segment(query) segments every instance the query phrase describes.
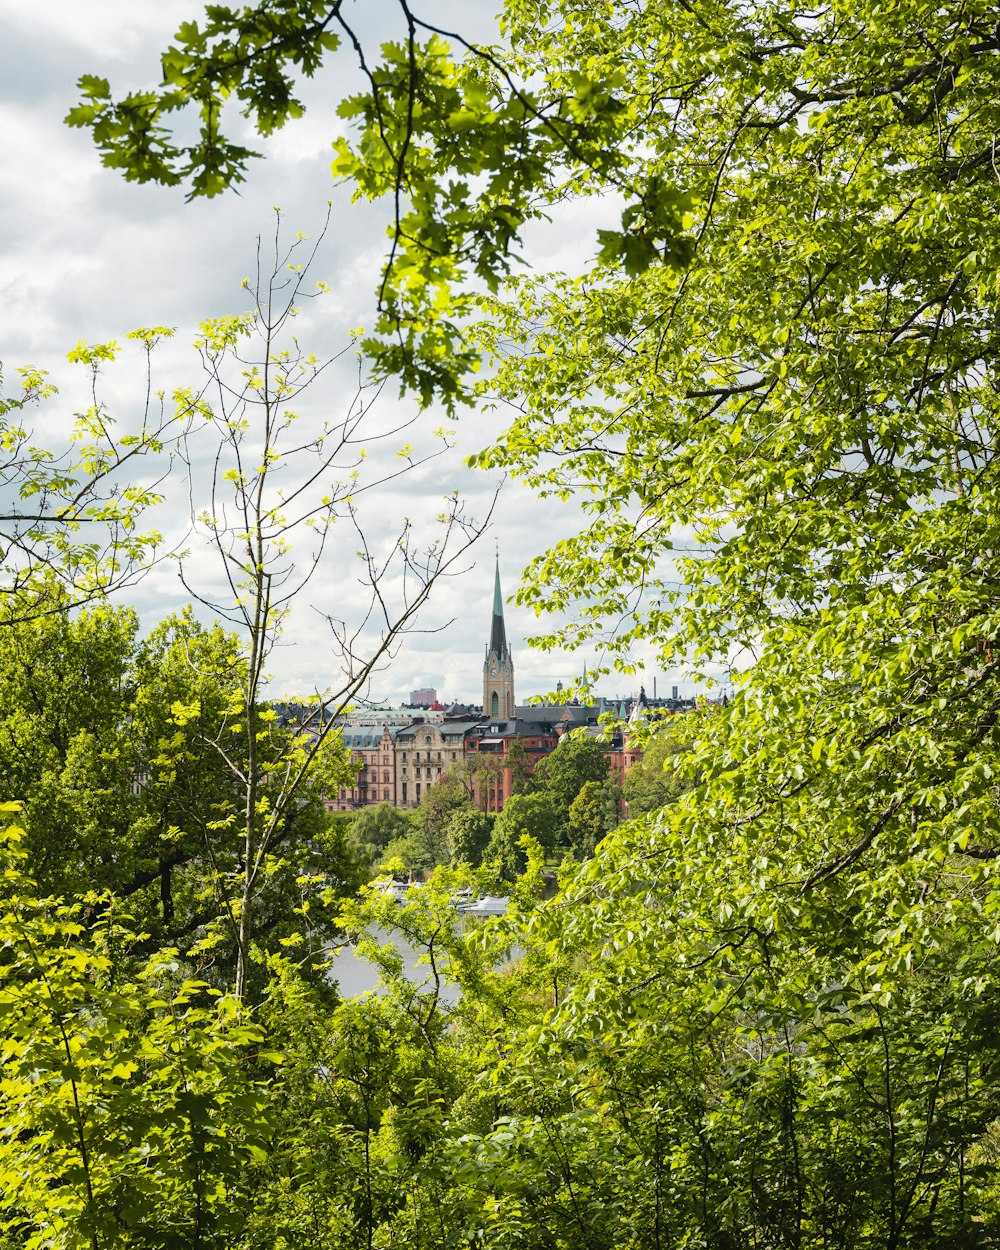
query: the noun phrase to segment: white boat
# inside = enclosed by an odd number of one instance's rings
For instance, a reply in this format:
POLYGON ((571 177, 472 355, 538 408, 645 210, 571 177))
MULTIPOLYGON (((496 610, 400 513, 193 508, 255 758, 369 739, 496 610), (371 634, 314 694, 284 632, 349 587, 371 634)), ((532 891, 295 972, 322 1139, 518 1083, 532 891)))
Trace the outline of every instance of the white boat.
POLYGON ((487 917, 492 916, 500 916, 506 914, 509 903, 509 897, 486 895, 461 908, 463 914, 467 915, 487 917))
POLYGON ((387 897, 391 897, 397 903, 405 902, 407 892, 413 885, 421 883, 405 882, 392 879, 373 883, 375 888, 382 891, 387 897))

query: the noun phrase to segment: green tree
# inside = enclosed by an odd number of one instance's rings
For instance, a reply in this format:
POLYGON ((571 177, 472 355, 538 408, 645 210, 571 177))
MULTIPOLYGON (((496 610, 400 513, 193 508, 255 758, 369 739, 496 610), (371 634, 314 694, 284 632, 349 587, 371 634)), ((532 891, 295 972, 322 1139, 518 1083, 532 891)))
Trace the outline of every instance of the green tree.
POLYGON ((7 623, 0 630, 0 764, 7 797, 25 800, 32 869, 45 892, 71 890, 85 881, 94 888, 113 889, 133 874, 143 835, 134 832, 141 806, 129 792, 141 760, 127 726, 135 687, 134 658, 138 625, 134 611, 99 607, 72 617, 65 610, 24 623, 7 623))
POLYGON ((489 812, 491 805, 496 805, 497 783, 503 769, 503 757, 483 751, 470 752, 459 762, 450 766, 448 770, 448 775, 461 781, 471 802, 476 802, 483 812, 489 812))
POLYGON ((113 100, 108 81, 89 74, 79 79, 82 100, 66 117, 70 125, 90 128, 105 163, 131 180, 189 185, 189 196, 214 195, 238 184, 255 152, 228 137, 221 126, 223 102, 235 97, 265 136, 304 112, 295 90, 298 75, 312 76, 330 54, 355 56, 370 89, 342 102, 339 112, 363 132, 355 149, 339 138, 333 172, 357 180, 360 194, 373 198, 390 194, 395 202, 392 248, 381 286, 378 331, 365 345, 385 371, 397 373, 428 402, 436 392, 452 404, 461 370, 475 366, 477 352, 464 346, 461 316, 476 303, 456 288, 469 275, 493 289, 508 271, 523 223, 545 217, 545 195, 538 192, 570 152, 589 167, 611 169, 619 163, 610 153, 617 135, 603 123, 606 92, 584 80, 556 103, 517 86, 498 49, 473 49, 468 65, 456 65, 443 33, 400 4, 398 38, 386 40, 372 62, 341 6, 313 0, 293 9, 253 3, 238 9, 207 9, 203 22, 185 22, 163 56, 160 87, 113 100), (178 142, 168 126, 172 114, 187 109, 198 116, 190 142, 178 142), (482 188, 470 194, 470 184, 478 175, 482 188))
POLYGON ((521 794, 530 789, 530 780, 532 773, 532 765, 521 739, 515 737, 510 743, 504 759, 504 766, 511 772, 511 794, 521 794))
POLYGON ((126 972, 124 957, 139 935, 109 907, 101 924, 88 928, 79 922, 81 898, 70 904, 39 896, 24 870, 23 831, 12 826, 0 832, 5 891, 0 917, 4 961, 0 977, 1 1051, 4 1068, 0 1114, 7 1129, 0 1144, 0 1219, 9 1245, 45 1245, 60 1250, 188 1244, 215 1247, 229 1246, 244 1222, 252 1190, 252 1165, 267 1156, 271 1128, 265 1086, 277 1057, 262 1049, 263 1032, 241 1016, 239 1004, 200 981, 184 979, 172 952, 160 952, 126 972))
MULTIPOLYGON (((238 638, 218 625, 203 626, 189 609, 156 625, 133 654, 134 697, 126 722, 137 753, 129 780, 146 821, 147 847, 131 881, 121 877, 112 888, 125 896, 156 886, 161 920, 152 930, 158 939, 184 947, 196 930, 216 917, 224 892, 219 885, 236 868, 230 848, 214 826, 231 812, 234 796, 231 775, 212 741, 231 734, 232 701, 244 659, 238 638)), ((78 890, 79 880, 66 885, 78 890)), ((232 742, 241 755, 242 744, 232 742)), ((107 828, 100 836, 107 841, 107 828)))
POLYGON ((141 643, 134 611, 103 606, 71 614, 64 599, 54 599, 60 610, 32 621, 7 624, 0 632, 0 690, 2 694, 2 770, 9 793, 22 798, 32 874, 45 892, 69 893, 87 888, 111 891, 127 898, 137 917, 159 934, 181 939, 175 925, 190 917, 176 897, 177 872, 197 859, 204 875, 209 858, 208 825, 231 800, 231 790, 218 758, 206 752, 190 729, 195 712, 217 727, 231 697, 233 667, 239 663, 239 646, 221 630, 202 629, 187 615, 161 624, 141 643), (178 681, 177 662, 181 653, 199 666, 195 680, 187 668, 178 681))
POLYGON ((350 818, 349 835, 365 864, 373 864, 394 839, 405 837, 410 832, 413 822, 411 816, 387 803, 378 803, 359 808, 350 818))
POLYGON ((119 343, 89 344, 81 341, 68 354, 69 361, 87 372, 87 385, 64 446, 46 447, 36 442, 32 422, 34 409, 42 410, 47 425, 63 421, 56 411, 58 393, 43 369, 20 367, 17 391, 0 394, 0 557, 3 561, 2 605, 5 621, 25 620, 88 603, 99 603, 109 594, 133 584, 162 554, 162 535, 145 527, 146 513, 162 500, 161 489, 176 452, 199 421, 196 397, 174 392, 170 401, 154 385, 152 355, 157 345, 174 333, 166 326, 131 331, 125 350, 145 355, 146 380, 145 399, 129 426, 119 429, 102 391, 102 375, 124 352, 119 343))
POLYGON ((456 809, 449 818, 446 829, 446 837, 450 854, 450 861, 454 866, 463 863, 476 867, 481 864, 486 849, 492 835, 495 817, 492 813, 483 812, 471 806, 456 809))
MULTIPOLYGON (((287 867, 283 847, 290 823, 299 820, 302 802, 312 786, 328 792, 353 780, 355 771, 335 724, 408 629, 436 583, 480 531, 452 494, 439 518, 437 537, 418 554, 408 520, 403 520, 388 562, 366 540, 358 498, 398 475, 398 468, 368 468, 360 436, 368 409, 363 390, 305 434, 299 405, 329 364, 306 352, 293 332, 300 302, 317 294, 305 286, 322 234, 311 242, 301 234, 288 246, 282 242, 279 213, 272 242, 261 246, 256 282, 244 284, 251 304, 247 313, 204 321, 197 340, 214 407, 203 404, 219 443, 213 460, 212 505, 197 516, 200 531, 224 569, 224 596, 193 592, 202 604, 238 631, 243 647, 243 663, 236 672, 226 732, 209 740, 228 768, 237 802, 212 825, 235 843, 238 869, 225 882, 229 936, 235 945, 235 993, 241 998, 247 991, 260 902, 274 873, 287 867), (369 603, 354 624, 330 618, 331 646, 340 659, 341 685, 311 700, 310 711, 291 734, 265 698, 269 659, 292 610, 328 551, 331 534, 347 528, 369 603), (407 571, 393 596, 387 589, 396 562, 407 571), (245 755, 235 759, 228 747, 234 732, 245 745, 245 755), (368 648, 363 630, 375 615, 380 629, 368 648), (293 489, 287 483, 293 470, 301 476, 293 489), (295 541, 310 543, 307 555, 295 541)), ((408 468, 424 463, 405 453, 408 468)))
POLYGON ((436 867, 449 861, 451 856, 449 831, 453 819, 471 810, 471 799, 461 770, 454 767, 446 771, 431 785, 427 787, 415 812, 397 814, 392 837, 383 849, 380 871, 396 874, 427 873, 436 867))
POLYGON ((523 874, 528 863, 528 856, 520 841, 526 836, 534 838, 544 852, 552 850, 558 842, 562 826, 560 809, 549 795, 544 793, 531 793, 513 796, 507 800, 502 810, 495 818, 490 840, 483 855, 483 861, 497 861, 502 878, 511 883, 523 874))
POLYGON ((598 843, 620 823, 619 804, 621 797, 621 789, 615 779, 609 778, 603 782, 591 781, 585 782, 570 806, 568 817, 567 832, 569 843, 578 854, 585 858, 592 856, 598 843))
POLYGON ((425 789, 416 814, 415 842, 417 849, 417 867, 428 869, 447 862, 449 858, 448 830, 453 816, 471 807, 471 799, 462 774, 456 769, 450 768, 425 789))
MULTIPOLYGON (((104 606, 76 612, 63 611, 0 628, 0 767, 9 793, 21 796, 30 870, 41 892, 68 895, 97 891, 118 896, 151 942, 189 950, 225 915, 231 883, 240 863, 228 828, 237 799, 230 763, 246 759, 246 745, 231 707, 244 657, 238 639, 218 626, 204 627, 187 611, 156 626, 146 640, 140 640, 134 611, 104 606), (229 762, 216 747, 224 741, 229 762)), ((274 947, 294 929, 306 878, 321 874, 327 888, 337 893, 353 890, 359 878, 347 846, 324 836, 320 786, 310 783, 301 788, 298 804, 275 840, 276 860, 258 898, 257 940, 274 947)), ((330 934, 330 916, 314 905, 310 926, 317 943, 330 934)), ((214 954, 215 976, 232 970, 232 959, 221 949, 214 954)), ((294 733, 275 734, 271 750, 286 750, 294 733)))
POLYGON ((260 1246, 274 1245, 275 1230, 301 1219, 311 1245, 348 1250, 401 1236, 416 1244, 433 1244, 450 1236, 452 1207, 443 1185, 427 1183, 443 1161, 439 1152, 453 1134, 446 1116, 473 1069, 445 989, 447 976, 461 968, 467 986, 491 974, 484 958, 468 947, 467 928, 452 902, 451 888, 463 879, 449 872, 446 879, 433 878, 401 904, 385 898, 378 890, 344 903, 343 924, 357 942, 357 951, 378 973, 381 993, 341 1003, 331 1012, 288 962, 262 1015, 289 1051, 274 1104, 283 1109, 282 1143, 271 1164, 267 1196, 253 1222, 260 1246), (385 941, 387 931, 401 935, 409 949, 422 952, 424 976, 408 975, 397 947, 385 941))
POLYGON ((691 788, 692 782, 678 768, 684 747, 678 744, 672 736, 658 735, 644 745, 642 756, 627 770, 622 786, 622 796, 628 806, 629 815, 633 817, 654 811, 667 805, 691 788))
MULTIPOLYGON (((229 985, 237 970, 238 954, 233 927, 233 897, 242 874, 241 843, 235 835, 244 796, 238 779, 251 760, 242 693, 248 659, 238 637, 218 626, 202 627, 189 611, 156 627, 137 657, 138 687, 131 728, 146 766, 140 766, 138 790, 148 846, 133 878, 116 889, 130 894, 158 883, 161 917, 151 936, 186 949, 201 942, 207 926, 215 932, 214 974, 229 985)), ((273 833, 267 870, 256 889, 252 937, 264 949, 275 950, 294 939, 306 941, 300 957, 318 957, 335 931, 333 911, 322 899, 352 892, 362 879, 354 852, 341 831, 330 828, 321 804, 331 769, 338 778, 350 763, 336 738, 328 755, 299 785, 294 805, 273 833)), ((258 766, 271 778, 302 750, 298 727, 283 724, 271 707, 259 707, 258 766)))
MULTIPOLYGON (((452 1157, 455 1203, 480 1212, 493 1244, 942 1246, 989 1241, 997 1230, 997 1193, 977 1165, 996 1106, 997 739, 997 291, 997 37, 994 11, 983 4, 686 5, 604 6, 507 0, 504 52, 468 48, 460 65, 405 7, 410 38, 389 46, 365 93, 345 106, 362 133, 336 160, 365 196, 391 195, 397 211, 374 358, 424 394, 455 396, 477 347, 492 366, 484 389, 517 418, 476 463, 510 472, 541 493, 580 498, 586 524, 535 561, 519 595, 523 604, 566 614, 547 642, 597 643, 627 664, 637 643, 669 663, 734 674, 735 698, 695 731, 691 757, 703 780, 669 807, 610 834, 535 928, 580 959, 577 975, 543 1026, 520 1018, 500 1059, 503 1108, 452 1157), (613 190, 623 201, 620 229, 603 230, 584 274, 524 276, 499 290, 511 247, 529 216, 613 190), (486 280, 487 294, 460 287, 470 269, 486 280), (472 333, 455 315, 486 312, 472 333)), ((222 38, 250 39, 251 9, 229 23, 213 9, 211 31, 185 29, 166 67, 178 86, 112 106, 106 83, 85 83, 91 101, 75 116, 133 176, 173 178, 214 158, 210 132, 183 153, 157 128, 167 107, 257 85, 261 65, 278 81, 306 47, 327 54, 306 23, 292 19, 288 52, 270 59, 269 31, 223 62, 222 38)))
POLYGON ((609 779, 610 771, 606 747, 600 740, 584 738, 564 738, 552 753, 542 758, 533 772, 530 785, 532 792, 546 794, 557 807, 564 821, 568 818, 570 807, 584 785, 588 782, 604 783, 609 779))

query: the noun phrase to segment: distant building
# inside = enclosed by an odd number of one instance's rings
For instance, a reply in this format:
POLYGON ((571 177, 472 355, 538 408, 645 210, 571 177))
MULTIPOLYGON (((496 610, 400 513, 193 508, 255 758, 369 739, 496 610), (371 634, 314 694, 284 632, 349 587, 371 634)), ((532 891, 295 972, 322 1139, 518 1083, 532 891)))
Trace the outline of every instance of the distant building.
POLYGON ((352 811, 364 806, 384 802, 397 806, 394 740, 399 727, 382 724, 365 726, 345 725, 338 730, 358 767, 358 773, 354 785, 341 787, 335 795, 327 796, 323 803, 327 811, 352 811))
POLYGON ((328 811, 348 811, 379 802, 389 802, 402 809, 415 809, 427 792, 448 770, 462 766, 463 780, 481 810, 499 812, 513 792, 518 769, 530 773, 542 758, 554 751, 567 731, 583 729, 595 736, 604 736, 600 718, 612 712, 620 722, 606 746, 611 768, 620 780, 642 754, 631 738, 640 723, 694 708, 694 700, 680 699, 674 686, 671 699, 647 699, 643 688, 638 697, 608 705, 604 699, 590 705, 578 702, 516 706, 513 658, 507 641, 499 569, 497 560, 489 638, 483 666, 483 707, 456 704, 444 708, 432 687, 411 691, 411 706, 400 708, 361 706, 338 720, 340 731, 359 768, 357 782, 325 800, 328 811))
MULTIPOLYGON (((357 726, 364 726, 388 724, 393 725, 403 725, 411 723, 414 718, 414 709, 412 705, 404 704, 398 707, 390 706, 371 706, 359 705, 336 719, 338 724, 357 726)), ((444 708, 430 708, 420 710, 421 715, 427 720, 441 720, 444 715, 444 708)))
POLYGON ((463 761, 466 735, 478 722, 466 720, 447 720, 437 723, 418 717, 408 725, 396 731, 395 746, 396 806, 404 809, 417 807, 422 796, 451 767, 463 761))
POLYGON ((490 639, 486 652, 483 669, 483 715, 493 718, 511 718, 515 710, 513 660, 506 638, 498 559, 495 574, 494 597, 490 639))
POLYGON ((483 672, 484 685, 483 718, 467 733, 465 743, 468 772, 477 804, 484 810, 499 812, 513 792, 516 779, 511 750, 516 741, 520 747, 519 765, 530 774, 539 761, 555 749, 562 735, 570 729, 597 723, 597 709, 578 705, 516 705, 512 654, 507 642, 499 570, 497 562, 490 636, 483 672))
MULTIPOLYGON (((528 773, 532 772, 539 761, 555 749, 561 736, 573 724, 565 715, 566 711, 585 712, 589 709, 538 706, 517 708, 515 717, 504 720, 485 719, 479 722, 466 737, 466 758, 475 801, 482 810, 499 812, 512 793, 517 779, 511 753, 516 742, 520 748, 520 765, 528 773)), ((578 717, 575 723, 587 723, 578 717)))

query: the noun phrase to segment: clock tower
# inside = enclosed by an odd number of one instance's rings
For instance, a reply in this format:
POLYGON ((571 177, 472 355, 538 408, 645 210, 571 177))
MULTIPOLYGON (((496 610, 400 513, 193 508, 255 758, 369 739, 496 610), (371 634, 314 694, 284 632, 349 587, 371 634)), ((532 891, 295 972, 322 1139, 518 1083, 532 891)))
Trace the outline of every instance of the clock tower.
POLYGON ((490 640, 487 649, 483 673, 483 711, 485 716, 498 719, 509 719, 514 717, 514 676, 511 652, 507 644, 499 572, 499 563, 497 559, 490 640))

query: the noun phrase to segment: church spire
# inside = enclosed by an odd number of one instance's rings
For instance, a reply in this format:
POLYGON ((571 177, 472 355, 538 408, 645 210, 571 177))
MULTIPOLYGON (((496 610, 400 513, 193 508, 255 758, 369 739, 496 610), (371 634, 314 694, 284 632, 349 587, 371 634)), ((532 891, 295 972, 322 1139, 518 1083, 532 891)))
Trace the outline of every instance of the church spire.
POLYGON ((500 582, 499 561, 497 556, 495 575, 495 582, 491 633, 489 650, 501 660, 506 656, 507 648, 503 610, 503 601, 500 582))
POLYGON ((495 718, 509 719, 515 715, 514 678, 512 657, 506 636, 499 568, 499 557, 497 556, 490 638, 485 658, 483 675, 484 679, 483 710, 485 715, 495 718))

